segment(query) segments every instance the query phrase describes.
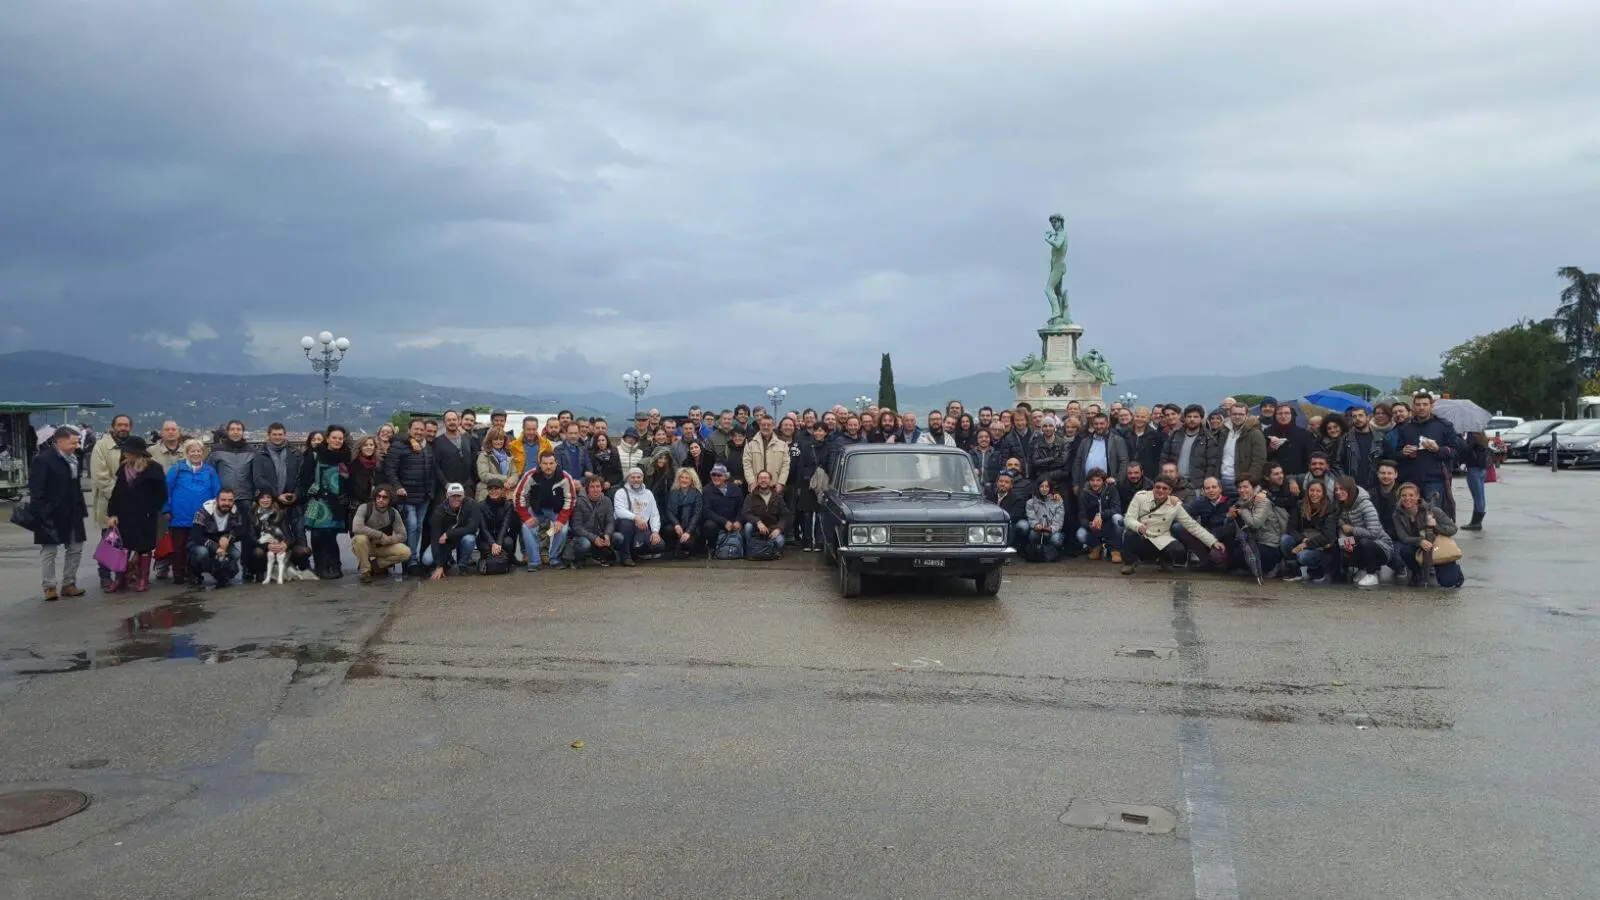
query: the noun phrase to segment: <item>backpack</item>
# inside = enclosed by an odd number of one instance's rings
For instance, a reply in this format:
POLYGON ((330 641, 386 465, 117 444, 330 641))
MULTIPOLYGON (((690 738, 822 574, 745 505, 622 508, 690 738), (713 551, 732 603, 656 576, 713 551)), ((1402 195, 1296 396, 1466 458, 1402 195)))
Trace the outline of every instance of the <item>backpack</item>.
POLYGON ((713 555, 716 559, 723 560, 743 559, 745 552, 743 537, 741 532, 735 531, 733 532, 722 532, 716 542, 713 555))
POLYGON ((776 542, 769 540, 758 535, 751 535, 746 542, 745 555, 747 559, 758 561, 768 561, 777 559, 780 555, 780 549, 776 542))

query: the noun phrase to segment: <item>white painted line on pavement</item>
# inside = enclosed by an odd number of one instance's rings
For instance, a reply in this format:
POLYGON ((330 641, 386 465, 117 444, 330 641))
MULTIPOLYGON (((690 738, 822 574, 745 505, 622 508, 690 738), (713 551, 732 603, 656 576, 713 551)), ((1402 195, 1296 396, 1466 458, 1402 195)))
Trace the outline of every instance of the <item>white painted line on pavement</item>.
MULTIPOLYGON (((1238 900, 1239 896, 1228 821, 1226 792, 1215 763, 1208 722, 1192 713, 1180 721, 1178 738, 1180 783, 1189 833, 1196 900, 1238 900)), ((1184 708, 1191 711, 1201 707, 1203 698, 1189 686, 1206 682, 1206 664, 1190 609, 1191 589, 1188 583, 1180 582, 1173 585, 1174 630, 1180 646, 1179 654, 1184 676, 1184 708)))

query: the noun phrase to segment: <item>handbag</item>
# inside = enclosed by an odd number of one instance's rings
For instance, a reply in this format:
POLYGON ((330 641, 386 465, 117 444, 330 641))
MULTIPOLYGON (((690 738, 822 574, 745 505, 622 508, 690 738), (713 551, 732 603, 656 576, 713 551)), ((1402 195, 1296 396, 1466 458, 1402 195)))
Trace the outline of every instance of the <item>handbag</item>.
POLYGON ((510 573, 512 566, 512 561, 508 554, 503 553, 499 555, 484 556, 479 560, 479 573, 486 576, 491 575, 502 575, 510 573))
POLYGON ((23 498, 14 506, 9 519, 10 523, 32 532, 38 529, 39 521, 32 508, 28 498, 23 498))
POLYGON ((97 564, 104 567, 111 572, 120 574, 127 570, 129 555, 121 542, 120 533, 116 528, 111 528, 101 540, 94 553, 93 557, 97 564))
MULTIPOLYGON (((1451 536, 1439 535, 1433 541, 1433 565, 1439 565, 1457 562, 1463 557, 1463 553, 1459 545, 1451 536)), ((1420 550, 1416 554, 1417 561, 1421 563, 1425 561, 1425 552, 1420 550)))
POLYGON ((1497 483, 1498 479, 1496 466, 1491 465, 1486 469, 1485 476, 1485 483, 1488 484, 1497 483))
POLYGON ((155 559, 160 560, 164 560, 170 558, 174 551, 172 538, 170 532, 164 532, 157 543, 153 554, 155 559))

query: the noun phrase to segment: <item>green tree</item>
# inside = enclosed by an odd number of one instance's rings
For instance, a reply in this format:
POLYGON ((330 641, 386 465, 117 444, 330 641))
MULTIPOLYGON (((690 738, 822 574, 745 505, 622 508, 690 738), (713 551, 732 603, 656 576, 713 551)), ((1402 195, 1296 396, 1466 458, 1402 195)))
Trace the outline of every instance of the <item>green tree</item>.
POLYGON ((1444 391, 1444 381, 1442 377, 1433 377, 1416 374, 1411 374, 1402 379, 1399 388, 1399 393, 1408 396, 1417 391, 1425 390, 1437 393, 1444 391))
POLYGON ((889 353, 883 353, 881 358, 878 394, 878 403, 879 407, 898 411, 898 403, 895 388, 891 359, 889 353))
POLYGON ((413 417, 412 413, 405 411, 397 411, 390 416, 389 422, 394 425, 399 433, 403 434, 408 431, 410 422, 413 417))
POLYGON ((1236 393, 1232 395, 1237 402, 1242 403, 1247 406, 1257 406, 1264 400, 1267 395, 1263 394, 1249 393, 1236 393))
POLYGON ((1474 338, 1450 349, 1442 355, 1442 378, 1445 390, 1453 396, 1470 399, 1486 409, 1531 417, 1559 415, 1576 385, 1565 344, 1548 324, 1523 321, 1514 326, 1474 338))
POLYGON ((1557 275, 1568 280, 1570 284, 1562 290, 1555 318, 1548 321, 1558 330, 1568 352, 1568 359, 1585 379, 1600 372, 1600 273, 1588 273, 1577 267, 1569 266, 1558 270, 1557 275))
POLYGON ((1384 392, 1375 386, 1364 383, 1348 383, 1334 386, 1330 389, 1350 394, 1366 400, 1370 400, 1379 396, 1384 392))

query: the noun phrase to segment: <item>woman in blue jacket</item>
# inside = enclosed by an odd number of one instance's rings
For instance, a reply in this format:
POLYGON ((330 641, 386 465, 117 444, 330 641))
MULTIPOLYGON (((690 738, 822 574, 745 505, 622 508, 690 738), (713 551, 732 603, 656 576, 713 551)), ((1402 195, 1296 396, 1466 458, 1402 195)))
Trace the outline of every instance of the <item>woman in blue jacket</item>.
POLYGON ((205 449, 198 440, 189 439, 182 446, 184 459, 168 468, 166 473, 167 499, 162 511, 168 518, 168 527, 174 551, 170 559, 173 583, 181 585, 189 581, 187 544, 190 529, 203 504, 216 498, 221 488, 220 476, 215 468, 207 463, 205 449))

